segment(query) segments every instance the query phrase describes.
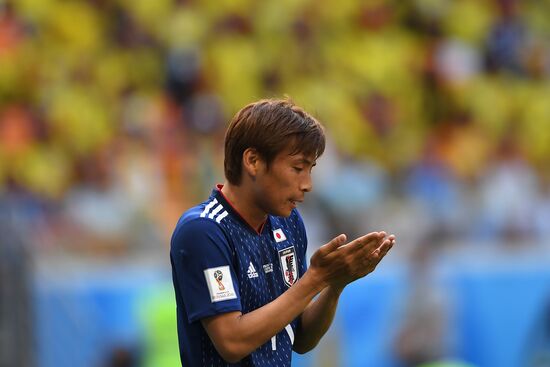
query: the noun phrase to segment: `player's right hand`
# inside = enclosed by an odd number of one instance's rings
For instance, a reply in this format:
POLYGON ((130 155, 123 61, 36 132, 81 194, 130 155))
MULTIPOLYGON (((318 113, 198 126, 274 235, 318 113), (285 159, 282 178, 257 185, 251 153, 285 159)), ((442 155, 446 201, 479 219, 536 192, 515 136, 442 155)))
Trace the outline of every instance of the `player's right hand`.
POLYGON ((340 235, 321 247, 312 255, 310 268, 325 286, 334 286, 343 288, 348 284, 371 273, 382 259, 392 247, 395 242, 395 235, 386 236, 386 232, 371 232, 346 244, 346 235, 340 235))

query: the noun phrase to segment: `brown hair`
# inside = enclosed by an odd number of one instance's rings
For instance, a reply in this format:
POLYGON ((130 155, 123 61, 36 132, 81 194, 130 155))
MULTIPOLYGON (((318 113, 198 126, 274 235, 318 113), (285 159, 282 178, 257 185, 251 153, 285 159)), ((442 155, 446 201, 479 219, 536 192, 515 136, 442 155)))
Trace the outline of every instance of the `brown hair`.
POLYGON ((291 155, 302 153, 308 156, 314 156, 316 160, 325 150, 325 137, 323 128, 317 120, 288 99, 265 99, 250 104, 238 111, 231 121, 225 136, 225 152, 224 169, 226 178, 231 184, 239 185, 241 181, 242 169, 242 158, 244 151, 248 148, 254 148, 266 162, 268 167, 275 157, 292 143, 291 155))

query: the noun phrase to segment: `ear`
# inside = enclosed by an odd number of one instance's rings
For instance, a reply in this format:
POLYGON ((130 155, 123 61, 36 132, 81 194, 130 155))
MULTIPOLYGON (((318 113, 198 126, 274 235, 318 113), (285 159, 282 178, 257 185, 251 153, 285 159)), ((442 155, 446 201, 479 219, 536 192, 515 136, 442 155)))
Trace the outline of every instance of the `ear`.
POLYGON ((248 148, 243 152, 243 156, 242 163, 244 172, 253 178, 257 175, 260 166, 263 162, 258 152, 255 148, 248 148))

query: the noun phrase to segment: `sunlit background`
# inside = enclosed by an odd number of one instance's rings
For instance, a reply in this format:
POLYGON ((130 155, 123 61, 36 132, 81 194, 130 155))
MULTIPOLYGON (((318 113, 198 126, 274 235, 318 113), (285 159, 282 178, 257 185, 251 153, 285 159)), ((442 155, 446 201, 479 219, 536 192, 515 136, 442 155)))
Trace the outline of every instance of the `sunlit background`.
POLYGON ((550 365, 550 0, 418 0, 414 1, 292 0, 0 0, 0 367, 166 367, 179 365, 174 302, 168 251, 171 232, 181 212, 205 199, 215 184, 223 181, 223 135, 230 117, 244 105, 260 98, 288 96, 323 122, 329 139, 327 150, 315 169, 314 190, 300 209, 307 223, 310 251, 342 232, 351 237, 378 229, 397 234, 397 244, 375 273, 345 289, 333 327, 314 352, 294 359, 294 366, 338 366, 411 367, 416 366, 541 367, 550 365))

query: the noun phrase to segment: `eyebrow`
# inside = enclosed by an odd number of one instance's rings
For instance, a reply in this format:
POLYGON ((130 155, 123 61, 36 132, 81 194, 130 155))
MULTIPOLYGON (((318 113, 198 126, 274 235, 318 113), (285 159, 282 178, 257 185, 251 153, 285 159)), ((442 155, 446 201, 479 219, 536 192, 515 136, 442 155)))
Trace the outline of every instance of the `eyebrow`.
POLYGON ((310 165, 314 166, 316 165, 316 161, 313 161, 313 162, 305 158, 299 158, 297 162, 307 164, 305 165, 310 165))

